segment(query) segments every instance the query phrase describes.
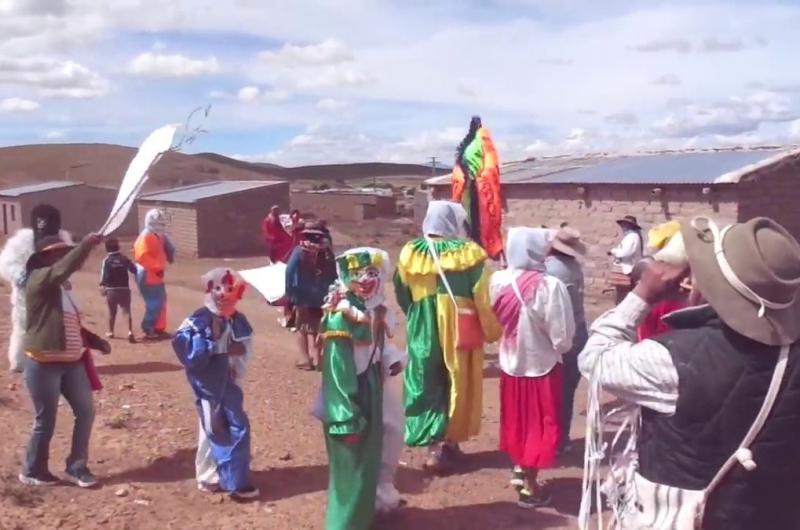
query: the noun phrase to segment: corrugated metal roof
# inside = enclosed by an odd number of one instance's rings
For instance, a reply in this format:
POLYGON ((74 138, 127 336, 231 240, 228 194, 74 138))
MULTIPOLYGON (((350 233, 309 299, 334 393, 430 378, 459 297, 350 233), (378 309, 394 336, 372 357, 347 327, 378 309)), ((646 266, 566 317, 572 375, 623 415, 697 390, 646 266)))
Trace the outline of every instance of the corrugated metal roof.
POLYGON ((273 185, 283 183, 280 181, 220 181, 218 182, 206 183, 163 191, 145 194, 141 196, 140 200, 161 202, 194 203, 200 200, 273 185))
POLYGON ((45 191, 70 187, 81 184, 81 183, 69 181, 49 181, 47 182, 38 183, 9 188, 0 190, 0 196, 13 197, 17 197, 28 194, 45 191))
MULTIPOLYGON (((758 150, 741 150, 661 153, 626 156, 602 156, 571 158, 567 157, 545 158, 508 164, 501 167, 501 179, 504 184, 526 183, 611 184, 696 184, 735 183, 753 171, 777 162, 785 157, 800 154, 799 150, 781 149, 762 149, 758 150)), ((432 185, 441 185, 449 182, 449 177, 438 177, 425 182, 432 185)))
POLYGON ((724 175, 773 157, 776 152, 764 151, 725 151, 723 152, 701 152, 658 154, 635 157, 624 157, 603 159, 594 165, 569 169, 532 179, 539 183, 558 183, 591 184, 595 183, 612 184, 713 184, 724 175))

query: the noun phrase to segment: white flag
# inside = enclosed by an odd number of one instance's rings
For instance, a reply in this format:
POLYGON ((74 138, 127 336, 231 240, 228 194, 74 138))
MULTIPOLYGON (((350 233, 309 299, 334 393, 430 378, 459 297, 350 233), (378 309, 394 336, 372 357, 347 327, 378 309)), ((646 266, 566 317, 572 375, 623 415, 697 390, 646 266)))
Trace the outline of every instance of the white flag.
POLYGON ((127 217, 135 201, 149 177, 149 170, 158 160, 161 156, 171 148, 175 134, 180 125, 166 125, 152 132, 142 144, 128 167, 120 187, 116 200, 108 218, 99 233, 105 236, 110 235, 122 225, 127 217))
POLYGON ((285 288, 286 264, 278 262, 261 268, 239 271, 239 273, 245 281, 257 290, 270 304, 274 304, 284 298, 286 289, 285 288))

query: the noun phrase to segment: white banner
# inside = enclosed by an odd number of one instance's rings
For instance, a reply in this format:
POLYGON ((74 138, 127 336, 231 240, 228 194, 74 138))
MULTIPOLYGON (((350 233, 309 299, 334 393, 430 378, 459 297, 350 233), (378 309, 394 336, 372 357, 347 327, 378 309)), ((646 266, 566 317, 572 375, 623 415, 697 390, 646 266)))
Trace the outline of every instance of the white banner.
POLYGON ((285 296, 285 286, 286 264, 279 262, 261 268, 245 270, 239 272, 243 279, 254 288, 271 304, 278 302, 285 296))
POLYGON ((180 125, 166 125, 152 132, 142 144, 127 169, 113 207, 107 220, 98 233, 107 237, 120 227, 128 216, 133 205, 149 177, 149 170, 165 152, 169 151, 172 146, 175 134, 180 125))

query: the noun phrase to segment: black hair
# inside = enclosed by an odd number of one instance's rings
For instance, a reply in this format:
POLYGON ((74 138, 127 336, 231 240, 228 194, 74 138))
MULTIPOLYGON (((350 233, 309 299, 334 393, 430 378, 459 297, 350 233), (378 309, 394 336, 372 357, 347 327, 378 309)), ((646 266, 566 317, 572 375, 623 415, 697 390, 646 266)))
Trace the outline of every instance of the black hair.
POLYGON ((61 215, 59 210, 53 206, 48 204, 40 204, 32 208, 30 215, 30 225, 34 233, 34 243, 47 236, 57 236, 61 228, 61 215))
POLYGON ((120 249, 119 242, 117 239, 113 238, 107 238, 105 242, 105 247, 106 251, 110 253, 113 252, 118 252, 120 249))

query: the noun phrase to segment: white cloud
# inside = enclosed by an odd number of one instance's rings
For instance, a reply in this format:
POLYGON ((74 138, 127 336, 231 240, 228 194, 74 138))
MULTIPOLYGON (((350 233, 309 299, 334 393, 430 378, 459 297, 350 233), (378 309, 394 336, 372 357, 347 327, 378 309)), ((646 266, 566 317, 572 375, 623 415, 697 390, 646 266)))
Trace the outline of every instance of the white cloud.
POLYGON ((329 112, 333 112, 341 110, 349 107, 350 103, 346 101, 329 98, 318 100, 315 106, 317 109, 329 112))
POLYGON ((761 37, 757 37, 751 42, 747 42, 739 37, 727 39, 713 37, 705 38, 699 48, 700 51, 708 53, 728 53, 737 52, 758 46, 763 46, 768 43, 761 37))
MULTIPOLYGON (((277 89, 266 90, 259 87, 250 85, 242 87, 236 94, 236 99, 245 103, 254 103, 258 102, 265 103, 277 103, 286 101, 291 98, 291 93, 285 90, 277 89)), ((223 93, 219 94, 224 98, 227 96, 223 93)))
POLYGON ((64 138, 66 135, 65 131, 61 130, 49 130, 41 135, 42 138, 52 140, 64 138))
POLYGON ((790 101, 786 96, 770 92, 758 92, 745 97, 733 97, 727 101, 708 106, 688 105, 681 111, 672 113, 654 124, 654 132, 669 137, 689 137, 707 135, 733 136, 756 131, 763 123, 777 123, 790 121, 798 117, 798 112, 792 109, 790 101))
POLYGON ((4 58, 0 57, 0 84, 4 84, 33 87, 44 97, 93 98, 105 95, 110 89, 110 83, 103 76, 76 62, 68 60, 61 60, 49 57, 15 58, 8 57, 4 58))
POLYGON ((693 45, 687 39, 679 38, 673 39, 662 39, 647 41, 634 46, 633 49, 639 52, 646 53, 671 52, 675 52, 684 54, 689 53, 694 49, 693 45))
POLYGON ((325 88, 360 87, 367 84, 371 81, 370 77, 356 69, 347 66, 339 65, 331 65, 315 71, 300 75, 291 81, 295 85, 297 89, 304 90, 313 90, 325 88))
POLYGON ((678 86, 682 84, 682 82, 680 78, 674 74, 664 74, 650 82, 651 85, 662 86, 678 86))
POLYGON ((218 99, 216 100, 229 99, 231 95, 223 91, 214 89, 216 90, 212 90, 208 93, 208 97, 211 99, 218 99))
POLYGON ((247 102, 251 102, 257 99, 262 91, 258 87, 254 86, 245 86, 240 89, 237 94, 237 98, 241 101, 247 102))
POLYGON ((789 131, 789 135, 791 139, 795 140, 800 141, 800 119, 794 121, 790 124, 789 131))
POLYGON ((636 125, 639 121, 637 115, 630 113, 616 113, 605 116, 604 121, 610 124, 615 125, 620 125, 627 126, 636 125))
POLYGON ((259 55, 260 59, 269 63, 277 63, 288 67, 328 65, 352 61, 354 58, 352 52, 340 42, 334 39, 329 39, 317 44, 302 46, 287 44, 278 50, 263 51, 259 55))
POLYGON ((15 97, 7 98, 0 101, 0 111, 9 112, 31 112, 39 109, 41 105, 37 102, 32 100, 15 97))
POLYGON ((62 15, 66 10, 66 0, 0 0, 0 14, 7 15, 17 15, 21 14, 40 15, 62 15))
POLYGON ((215 56, 199 59, 191 58, 181 54, 160 54, 145 52, 131 60, 128 66, 128 72, 132 74, 147 77, 176 78, 193 77, 216 74, 221 71, 220 63, 215 56))

